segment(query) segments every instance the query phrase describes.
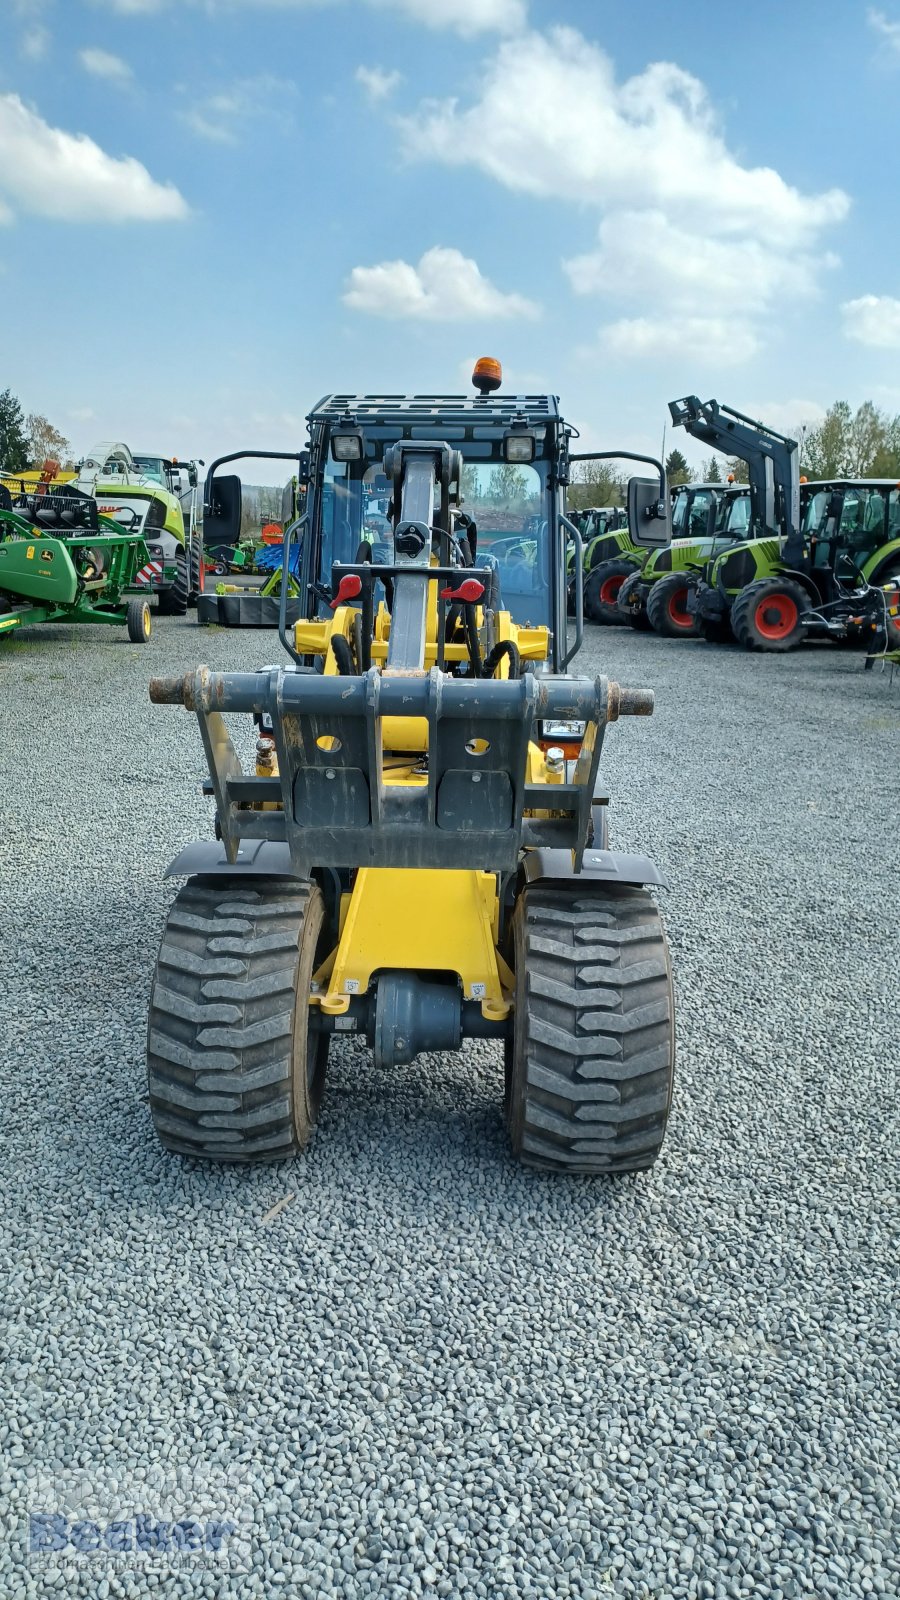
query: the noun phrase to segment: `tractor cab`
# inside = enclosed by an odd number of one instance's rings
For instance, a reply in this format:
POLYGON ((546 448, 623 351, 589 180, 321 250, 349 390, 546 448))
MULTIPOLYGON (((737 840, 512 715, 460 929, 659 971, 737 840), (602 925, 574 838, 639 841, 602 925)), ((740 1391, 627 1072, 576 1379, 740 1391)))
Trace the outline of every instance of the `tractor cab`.
POLYGON ((812 568, 819 574, 832 573, 836 582, 852 585, 861 577, 865 567, 885 544, 900 538, 900 487, 895 480, 814 482, 805 486, 805 506, 802 529, 812 568))

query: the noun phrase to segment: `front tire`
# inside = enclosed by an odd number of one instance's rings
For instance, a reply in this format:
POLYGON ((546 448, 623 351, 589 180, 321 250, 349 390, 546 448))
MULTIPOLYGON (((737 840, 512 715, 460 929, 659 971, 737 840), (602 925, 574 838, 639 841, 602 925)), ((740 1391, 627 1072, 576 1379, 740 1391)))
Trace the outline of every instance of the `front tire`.
POLYGON ((620 625, 624 619, 617 605, 618 594, 625 580, 639 569, 636 563, 622 558, 599 562, 584 578, 584 612, 592 621, 603 624, 620 625))
POLYGON ((176 577, 168 588, 159 591, 158 602, 160 612, 169 615, 184 616, 188 609, 190 586, 186 554, 181 550, 176 559, 176 577))
POLYGON ((736 639, 747 648, 783 652, 796 648, 803 638, 802 616, 812 608, 809 596, 799 583, 789 578, 772 577, 751 582, 739 593, 732 606, 731 623, 736 639))
POLYGON ((307 882, 194 878, 181 889, 170 910, 154 974, 148 1028, 148 1076, 151 1112, 158 1137, 169 1151, 217 1161, 250 1163, 291 1157, 309 1143, 316 1124, 327 1062, 328 1036, 311 1032, 308 1000, 313 973, 325 950, 325 905, 320 889, 307 882))
POLYGON ((189 561, 189 583, 188 606, 195 609, 198 599, 204 588, 204 576, 202 550, 199 538, 195 538, 192 544, 189 561))
POLYGON ((699 618, 687 610, 687 604, 690 590, 693 586, 691 580, 682 573, 671 573, 653 583, 647 599, 647 616, 653 630, 663 636, 673 638, 698 638, 702 632, 702 624, 699 618))
POLYGON ((148 643, 151 637, 152 627, 151 612, 149 604, 146 600, 138 599, 128 601, 126 612, 126 624, 129 640, 134 643, 148 643))
POLYGON ((506 1119, 513 1149, 526 1166, 562 1173, 614 1174, 649 1169, 661 1150, 671 1103, 674 1068, 674 1006, 669 951, 657 904, 646 889, 608 887, 599 893, 575 884, 555 887, 530 886, 520 894, 512 918, 512 953, 515 969, 515 1033, 507 1051, 506 1119))

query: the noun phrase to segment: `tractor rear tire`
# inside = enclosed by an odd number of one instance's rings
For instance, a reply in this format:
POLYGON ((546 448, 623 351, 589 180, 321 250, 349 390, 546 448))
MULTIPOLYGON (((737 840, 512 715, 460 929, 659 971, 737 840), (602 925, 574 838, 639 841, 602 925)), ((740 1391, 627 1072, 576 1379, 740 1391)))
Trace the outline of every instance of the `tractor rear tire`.
POLYGON ((134 643, 146 643, 150 640, 152 629, 151 611, 148 601, 137 598, 128 601, 126 612, 126 624, 129 640, 134 643))
POLYGON ((596 893, 580 885, 549 887, 536 884, 522 891, 511 920, 511 953, 515 968, 515 1033, 507 1048, 506 1119, 514 1152, 527 1166, 561 1173, 615 1174, 648 1169, 660 1153, 671 1103, 674 1068, 674 1007, 669 949, 656 902, 646 889, 610 886, 596 893))
POLYGON ((812 608, 809 596, 799 583, 790 578, 772 577, 752 582, 740 591, 732 606, 731 623, 736 639, 747 648, 783 652, 793 649, 801 642, 804 634, 800 617, 812 608))
POLYGON ((702 624, 700 618, 687 610, 688 593, 692 586, 691 580, 682 573, 671 573, 655 581, 651 586, 647 601, 647 615, 651 626, 656 633, 669 638, 696 638, 702 635, 702 624))
POLYGON ((324 953, 325 907, 321 891, 309 881, 189 879, 172 904, 161 944, 151 992, 148 1034, 148 1075, 151 1112, 158 1137, 170 1152, 216 1161, 249 1163, 289 1158, 307 1145, 315 1129, 327 1065, 328 1036, 310 1033, 308 1000, 313 971, 324 953))
POLYGON ((190 588, 187 559, 185 552, 180 552, 176 559, 176 575, 171 585, 158 592, 158 607, 162 614, 180 616, 185 615, 188 609, 190 588))
POLYGON ((203 561, 201 543, 198 536, 193 541, 188 564, 189 570, 189 582, 188 607, 195 609, 199 596, 203 591, 204 584, 203 561))
POLYGON ((623 558, 602 561, 589 571, 584 580, 584 613, 590 620, 603 624, 621 625, 624 619, 617 605, 618 594, 624 580, 639 569, 637 563, 623 558))

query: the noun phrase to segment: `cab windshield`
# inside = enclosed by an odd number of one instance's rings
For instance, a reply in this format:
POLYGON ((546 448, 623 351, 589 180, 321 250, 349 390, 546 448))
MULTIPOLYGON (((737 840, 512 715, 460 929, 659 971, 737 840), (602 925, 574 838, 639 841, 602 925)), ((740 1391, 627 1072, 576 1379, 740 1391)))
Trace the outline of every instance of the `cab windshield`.
MULTIPOLYGON (((545 464, 527 465, 464 459, 461 509, 477 526, 476 565, 489 555, 497 563, 502 604, 521 625, 551 624, 548 525, 546 511, 545 464)), ((383 473, 380 463, 337 463, 329 458, 325 470, 321 508, 321 576, 327 581, 332 561, 354 562, 361 543, 370 545, 373 562, 386 563, 394 560, 391 518, 392 486, 383 473)), ((440 509, 436 493, 435 513, 440 509)))
POLYGON ((143 456, 134 456, 135 465, 141 475, 164 488, 168 487, 165 472, 165 464, 162 458, 143 456))

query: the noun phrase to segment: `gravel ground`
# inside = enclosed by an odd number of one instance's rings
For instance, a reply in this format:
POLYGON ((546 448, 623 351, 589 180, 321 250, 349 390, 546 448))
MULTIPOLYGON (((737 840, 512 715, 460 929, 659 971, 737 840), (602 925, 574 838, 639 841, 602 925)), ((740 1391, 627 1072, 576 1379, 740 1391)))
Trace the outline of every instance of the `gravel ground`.
POLYGON ((254 667, 278 654, 272 635, 199 633, 191 621, 161 621, 148 649, 132 648, 110 629, 36 630, 2 646, 3 894, 14 967, 2 992, 4 1311, 0 1413, 0 1499, 10 1520, 0 1559, 2 1595, 205 1595, 574 1597, 895 1596, 900 1589, 895 1516, 897 1423, 894 1073, 897 1051, 896 812, 900 679, 863 672, 860 656, 828 647, 779 658, 590 628, 583 665, 657 688, 656 718, 614 727, 607 743, 614 844, 650 850, 671 876, 664 903, 674 949, 679 1010, 676 1110, 655 1172, 613 1183, 529 1175, 511 1162, 500 1118, 500 1052, 490 1044, 424 1060, 379 1082, 353 1043, 336 1041, 319 1137, 308 1159, 270 1170, 203 1169, 165 1155, 154 1140, 144 1093, 144 1022, 154 952, 174 887, 161 874, 178 847, 211 826, 195 721, 147 703, 146 677, 195 665, 254 667), (176 1486, 187 1511, 213 1506, 238 1526, 230 1547, 248 1568, 224 1574, 141 1555, 89 1572, 23 1558, 28 1511, 60 1512, 72 1494, 106 1522, 115 1516, 119 1505, 161 1514, 176 1486), (140 1486, 149 1462, 162 1484, 140 1486))

